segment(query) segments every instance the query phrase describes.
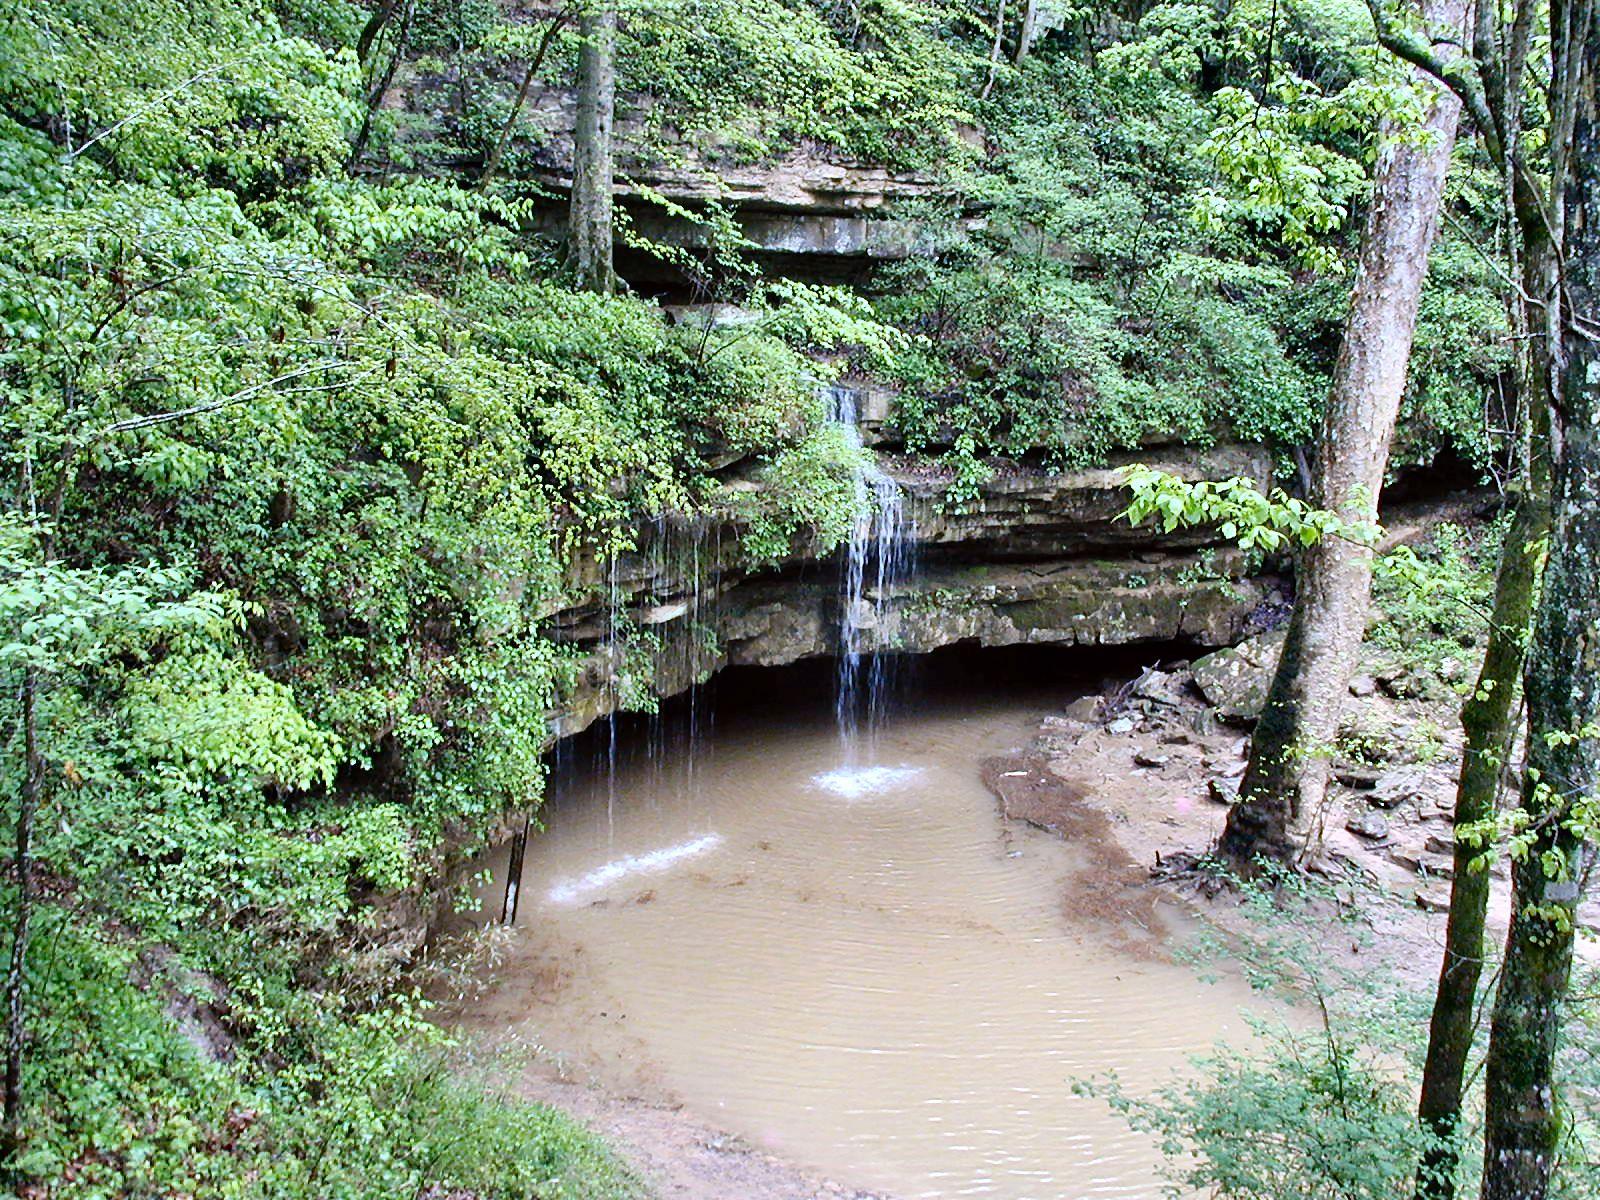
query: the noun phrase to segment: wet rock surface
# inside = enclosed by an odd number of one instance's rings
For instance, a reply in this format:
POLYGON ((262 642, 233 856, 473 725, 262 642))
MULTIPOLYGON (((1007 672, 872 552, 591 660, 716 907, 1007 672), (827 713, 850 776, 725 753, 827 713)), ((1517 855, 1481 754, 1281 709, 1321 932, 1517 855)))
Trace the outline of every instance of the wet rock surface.
MULTIPOLYGON (((917 567, 890 584, 887 597, 870 580, 864 597, 881 614, 867 633, 870 647, 921 654, 955 644, 1116 646, 1181 640, 1203 647, 1226 647, 1247 634, 1278 584, 1271 578, 1250 578, 1248 560, 1233 547, 1204 545, 1207 534, 1191 532, 1167 537, 1117 519, 1126 503, 1115 469, 1054 473, 1011 470, 985 484, 976 501, 957 512, 942 505, 943 487, 891 458, 882 458, 904 495, 917 567)), ((726 666, 773 666, 831 654, 839 647, 841 612, 839 552, 820 557, 801 545, 779 566, 755 571, 742 558, 740 524, 705 520, 663 520, 642 530, 639 549, 610 563, 581 557, 573 568, 565 598, 548 613, 553 629, 585 652, 577 678, 552 726, 558 737, 579 732, 617 707, 626 695, 674 696, 726 666)), ((1265 458, 1253 447, 1224 447, 1151 456, 1154 465, 1191 477, 1266 471, 1265 458)), ((1144 699, 1175 708, 1181 697, 1151 693, 1144 699)))

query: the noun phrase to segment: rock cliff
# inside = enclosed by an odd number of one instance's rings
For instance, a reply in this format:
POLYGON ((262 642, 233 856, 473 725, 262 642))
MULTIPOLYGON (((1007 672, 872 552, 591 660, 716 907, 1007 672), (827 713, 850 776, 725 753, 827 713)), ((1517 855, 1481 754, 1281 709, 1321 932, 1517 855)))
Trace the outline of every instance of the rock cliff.
MULTIPOLYGON (((1119 520, 1126 503, 1114 468, 1058 473, 1015 471, 989 481, 976 502, 957 511, 942 506, 943 485, 884 460, 904 495, 915 566, 893 582, 886 598, 867 588, 877 624, 863 631, 867 646, 918 654, 957 644, 996 646, 1035 643, 1102 645, 1181 641, 1208 648, 1231 644, 1255 629, 1253 617, 1275 585, 1253 577, 1238 550, 1208 544, 1205 534, 1162 536, 1119 520)), ((840 551, 820 559, 802 546, 776 568, 755 571, 744 563, 736 524, 664 519, 646 530, 640 548, 610 564, 585 560, 576 566, 566 598, 550 617, 561 638, 584 652, 576 683, 552 723, 553 736, 574 734, 614 710, 673 695, 729 665, 778 665, 837 652, 845 612, 840 551)), ((1255 446, 1152 452, 1144 460, 1191 478, 1246 475, 1265 485, 1268 455, 1255 446)))

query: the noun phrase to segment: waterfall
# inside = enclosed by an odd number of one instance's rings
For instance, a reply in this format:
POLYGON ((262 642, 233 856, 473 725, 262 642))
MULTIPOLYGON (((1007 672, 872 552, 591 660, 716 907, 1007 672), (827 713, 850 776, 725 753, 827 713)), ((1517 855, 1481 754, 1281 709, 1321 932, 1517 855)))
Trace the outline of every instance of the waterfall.
MULTIPOLYGON (((842 739, 852 740, 863 716, 870 736, 884 716, 892 684, 894 658, 890 642, 896 631, 895 588, 914 568, 915 520, 908 515, 901 487, 874 463, 864 465, 855 476, 857 511, 844 557, 840 595, 836 718, 842 739)), ((830 418, 854 448, 861 448, 857 392, 854 388, 831 386, 823 390, 830 418)))

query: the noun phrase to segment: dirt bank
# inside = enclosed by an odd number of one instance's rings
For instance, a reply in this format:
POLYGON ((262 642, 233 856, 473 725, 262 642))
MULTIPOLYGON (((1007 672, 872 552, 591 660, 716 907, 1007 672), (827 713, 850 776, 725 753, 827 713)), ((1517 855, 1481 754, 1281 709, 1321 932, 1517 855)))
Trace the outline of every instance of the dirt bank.
MULTIPOLYGON (((1272 647, 1247 645, 1195 663, 1154 664, 1139 678, 1042 719, 1034 748, 1009 763, 986 763, 986 777, 1005 814, 1055 831, 1087 848, 1099 876, 1078 881, 1067 900, 1105 918, 1109 929, 1138 927, 1160 911, 1150 893, 1182 896, 1209 922, 1238 933, 1249 927, 1235 897, 1186 869, 1215 846, 1246 765, 1252 712, 1264 694, 1272 647)), ((1363 919, 1377 936, 1363 953, 1377 956, 1398 976, 1419 986, 1433 985, 1442 952, 1452 866, 1454 779, 1461 751, 1454 698, 1394 696, 1364 673, 1354 680, 1343 745, 1348 748, 1336 756, 1325 810, 1314 819, 1315 850, 1305 861, 1309 873, 1334 881, 1372 885, 1353 892, 1363 905, 1363 919)), ((1498 941, 1510 916, 1506 863, 1498 860, 1491 869, 1490 933, 1498 941)), ((1600 927, 1600 899, 1590 898, 1579 913, 1586 927, 1600 927)))
POLYGON ((699 1120, 680 1105, 615 1094, 596 1085, 566 1077, 555 1066, 546 1064, 542 1069, 530 1072, 518 1080, 518 1095, 564 1110, 607 1139, 644 1181, 653 1198, 671 1200, 892 1200, 887 1195, 847 1187, 749 1145, 738 1137, 699 1120))

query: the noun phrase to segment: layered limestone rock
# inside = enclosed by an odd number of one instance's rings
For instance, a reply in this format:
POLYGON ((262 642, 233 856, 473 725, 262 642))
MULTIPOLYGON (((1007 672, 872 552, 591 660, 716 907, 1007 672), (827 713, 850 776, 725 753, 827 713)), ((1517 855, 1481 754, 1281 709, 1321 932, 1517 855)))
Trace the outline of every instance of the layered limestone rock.
MULTIPOLYGON (((729 147, 695 145, 658 128, 648 99, 636 93, 618 96, 616 198, 629 214, 634 233, 656 242, 693 248, 705 245, 706 232, 660 202, 695 212, 713 201, 731 210, 752 251, 776 269, 835 275, 875 261, 904 258, 919 252, 926 242, 919 223, 891 216, 896 202, 938 195, 941 188, 933 176, 851 161, 804 146, 758 162, 745 161, 729 147)), ((564 237, 577 98, 573 88, 536 85, 520 113, 514 146, 519 177, 538 183, 548 194, 532 222, 535 231, 564 237)), ((447 125, 456 90, 454 77, 410 65, 388 94, 387 106, 414 113, 418 131, 447 125)), ((671 277, 657 261, 633 254, 619 241, 625 276, 635 283, 663 283, 671 277)), ((435 163, 436 168, 473 173, 481 167, 476 158, 458 157, 435 163)), ((490 84, 504 94, 502 111, 509 110, 519 81, 508 74, 490 84)), ((414 153, 427 157, 435 148, 419 133, 412 137, 414 153)))
MULTIPOLYGON (((920 654, 956 644, 995 646, 1038 643, 1102 646, 1181 641, 1201 647, 1226 646, 1247 635, 1269 585, 1248 576, 1248 565, 1238 550, 1207 544, 1203 532, 1167 537, 1119 519, 1127 501, 1114 468, 1062 473, 1017 471, 991 480, 974 503, 959 511, 941 507, 942 484, 904 472, 899 479, 914 530, 916 569, 893 582, 889 603, 871 606, 880 626, 864 630, 872 647, 920 654)), ((738 527, 728 522, 663 520, 643 531, 640 548, 610 564, 586 560, 576 565, 568 600, 550 614, 556 635, 587 650, 577 682, 551 727, 555 737, 576 733, 614 709, 676 694, 729 665, 776 665, 836 653, 843 614, 839 552, 821 560, 801 547, 779 568, 755 572, 743 561, 738 527)), ((1190 478, 1245 475, 1264 485, 1269 465, 1260 449, 1234 446, 1147 456, 1147 461, 1190 478)))

